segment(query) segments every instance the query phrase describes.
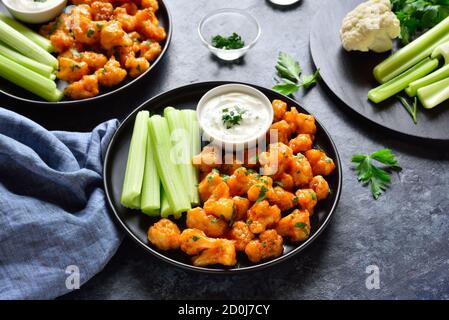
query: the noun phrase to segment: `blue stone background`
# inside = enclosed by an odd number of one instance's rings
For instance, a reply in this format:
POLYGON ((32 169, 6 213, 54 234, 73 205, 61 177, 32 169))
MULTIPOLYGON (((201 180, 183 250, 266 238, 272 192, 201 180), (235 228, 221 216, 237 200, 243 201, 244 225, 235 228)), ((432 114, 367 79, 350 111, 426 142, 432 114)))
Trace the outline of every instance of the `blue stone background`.
MULTIPOLYGON (((396 137, 360 118, 333 97, 324 84, 320 84, 307 93, 300 91, 295 97, 323 123, 333 137, 342 158, 344 180, 342 196, 333 220, 320 238, 300 254, 284 263, 258 272, 235 276, 219 276, 190 273, 167 264, 150 255, 126 238, 117 253, 104 270, 76 291, 63 297, 69 299, 378 299, 449 299, 449 153, 447 147, 430 146, 411 140, 396 137), (377 201, 373 200, 368 189, 358 184, 350 162, 352 153, 369 153, 383 147, 393 148, 404 170, 392 175, 393 184, 390 190, 377 201), (380 290, 368 290, 365 285, 366 267, 373 264, 380 269, 380 290)), ((154 72, 135 86, 105 100, 99 105, 58 109, 30 106, 2 97, 0 103, 35 120, 49 129, 83 131, 92 129, 96 124, 114 117, 122 119, 136 107, 156 94, 185 84, 210 80, 232 80, 248 82, 271 88, 274 82, 274 67, 279 50, 293 54, 298 58, 306 74, 312 72, 314 67, 309 52, 309 26, 322 1, 304 0, 298 5, 286 10, 279 9, 262 0, 165 0, 172 13, 174 24, 173 40, 167 54, 154 72), (263 36, 239 65, 221 63, 211 57, 207 49, 203 47, 197 34, 197 25, 203 16, 213 9, 232 7, 248 10, 260 21, 263 36)))

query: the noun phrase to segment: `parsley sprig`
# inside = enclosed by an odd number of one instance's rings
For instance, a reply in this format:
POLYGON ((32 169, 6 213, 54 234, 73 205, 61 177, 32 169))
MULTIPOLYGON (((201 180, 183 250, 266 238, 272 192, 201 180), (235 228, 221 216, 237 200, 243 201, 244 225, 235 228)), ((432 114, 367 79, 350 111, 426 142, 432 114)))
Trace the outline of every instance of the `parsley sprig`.
POLYGON ((237 105, 236 106, 229 108, 224 108, 222 111, 222 121, 226 128, 227 129, 229 129, 236 125, 239 125, 243 119, 243 116, 246 112, 247 111, 237 105))
POLYGON ((400 22, 401 28, 401 40, 404 45, 409 43, 417 34, 433 27, 444 19, 449 16, 449 0, 391 0, 392 8, 400 22))
POLYGON ((374 152, 369 155, 355 154, 352 157, 352 162, 356 164, 355 170, 359 181, 365 184, 369 184, 374 199, 378 199, 381 194, 391 185, 391 180, 390 173, 376 166, 373 162, 374 160, 385 165, 388 169, 395 170, 399 170, 401 169, 391 149, 381 149, 375 152, 374 152))
POLYGON ((299 90, 299 88, 303 87, 306 89, 313 87, 316 83, 320 75, 320 69, 317 69, 314 73, 310 75, 305 75, 301 79, 302 69, 299 63, 292 56, 288 54, 283 52, 279 52, 276 68, 277 74, 281 78, 281 82, 273 86, 273 89, 278 92, 285 95, 291 95, 299 90))
POLYGON ((212 46, 216 48, 224 49, 228 50, 235 49, 239 49, 244 47, 245 46, 245 42, 243 41, 241 36, 234 32, 231 36, 225 37, 227 36, 217 35, 212 38, 212 46))

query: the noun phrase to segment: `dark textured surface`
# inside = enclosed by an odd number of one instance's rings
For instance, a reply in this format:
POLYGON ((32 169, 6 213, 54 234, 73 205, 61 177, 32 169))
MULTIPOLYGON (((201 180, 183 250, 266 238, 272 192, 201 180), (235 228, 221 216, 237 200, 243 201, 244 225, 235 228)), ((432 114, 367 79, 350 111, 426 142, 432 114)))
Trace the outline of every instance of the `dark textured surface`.
MULTIPOLYGON (((334 138, 342 158, 344 181, 341 201, 333 220, 323 235, 303 253, 281 265, 256 273, 232 277, 224 277, 190 273, 168 265, 149 255, 127 238, 115 256, 102 272, 75 292, 63 297, 73 299, 163 299, 272 298, 276 299, 361 298, 369 299, 380 298, 449 298, 449 155, 446 148, 429 146, 383 134, 379 128, 370 126, 331 96, 324 85, 320 84, 303 97, 303 91, 296 95, 298 99, 319 118, 334 138), (368 153, 382 147, 392 147, 404 169, 401 173, 393 175, 393 187, 377 201, 373 200, 368 190, 358 184, 350 164, 350 156, 356 152, 368 153), (380 270, 380 290, 367 290, 365 286, 366 266, 376 264, 380 270)), ((174 18, 174 31, 172 44, 166 57, 152 75, 135 88, 105 101, 102 105, 66 110, 48 110, 22 106, 13 108, 52 129, 83 130, 91 129, 98 122, 114 117, 122 118, 141 102, 155 94, 184 84, 205 80, 236 80, 249 82, 268 87, 272 86, 277 52, 281 50, 294 54, 300 59, 306 73, 312 70, 308 44, 309 24, 321 1, 304 0, 301 5, 285 11, 279 10, 260 0, 229 0, 225 2, 214 0, 167 0, 174 18), (212 58, 201 44, 196 32, 197 22, 209 11, 222 7, 235 7, 247 9, 257 17, 263 29, 260 41, 249 53, 240 65, 222 65, 212 58)), ((12 105, 11 101, 1 100, 3 106, 12 105)))

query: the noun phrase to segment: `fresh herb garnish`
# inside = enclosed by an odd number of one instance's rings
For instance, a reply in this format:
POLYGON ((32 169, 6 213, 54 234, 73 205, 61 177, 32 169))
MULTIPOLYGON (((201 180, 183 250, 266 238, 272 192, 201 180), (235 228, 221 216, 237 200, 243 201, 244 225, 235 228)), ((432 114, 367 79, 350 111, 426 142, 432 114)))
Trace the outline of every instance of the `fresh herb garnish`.
POLYGON ((375 160, 385 165, 389 168, 395 170, 400 170, 401 168, 395 158, 395 156, 390 149, 381 149, 369 155, 356 154, 352 156, 352 162, 357 164, 355 170, 359 181, 365 184, 370 184, 372 196, 376 199, 391 185, 391 180, 390 173, 374 165, 372 160, 375 160))
POLYGON ((86 34, 88 38, 89 36, 89 38, 91 37, 95 34, 95 30, 93 28, 89 28, 86 34))
POLYGON ((278 186, 283 188, 284 186, 284 184, 280 181, 274 181, 274 185, 278 186))
POLYGON ((393 11, 396 15, 400 22, 401 30, 401 38, 403 45, 407 44, 413 39, 415 35, 433 27, 444 19, 449 16, 449 1, 445 0, 391 0, 392 8, 393 11))
POLYGON ((413 102, 413 106, 411 105, 407 99, 399 95, 397 97, 398 99, 404 107, 411 117, 414 124, 417 124, 417 106, 418 100, 417 102, 417 97, 415 97, 413 102))
POLYGON ((243 116, 246 112, 247 111, 243 109, 236 105, 236 106, 229 108, 224 108, 222 111, 222 119, 224 126, 225 124, 226 129, 229 129, 236 125, 239 125, 242 120, 243 120, 243 116))
POLYGON ((233 208, 233 209, 230 220, 229 225, 229 227, 232 227, 234 223, 235 217, 235 208, 233 208))
POLYGON ((304 229, 303 230, 307 237, 309 234, 309 232, 307 224, 306 224, 302 222, 296 222, 295 225, 296 228, 304 229))
POLYGON ((192 236, 192 240, 195 242, 199 240, 199 237, 197 236, 192 236))
POLYGON ((57 30, 60 25, 61 25, 62 21, 60 18, 57 18, 56 20, 51 27, 48 32, 48 35, 52 35, 57 30))
POLYGON ((231 36, 225 37, 227 36, 217 35, 212 38, 212 46, 216 48, 224 49, 228 50, 235 49, 239 49, 244 47, 246 43, 242 40, 241 36, 234 32, 231 36))
POLYGON ((259 195, 256 201, 256 203, 258 203, 264 200, 266 196, 267 191, 268 193, 268 188, 264 186, 263 185, 260 189, 259 195))
POLYGON ((301 79, 302 69, 299 63, 292 56, 288 54, 283 52, 279 52, 276 68, 277 73, 281 80, 279 83, 273 86, 273 89, 278 92, 285 95, 291 95, 297 91, 302 87, 306 89, 313 87, 316 83, 320 75, 320 69, 317 69, 313 74, 304 76, 301 79))

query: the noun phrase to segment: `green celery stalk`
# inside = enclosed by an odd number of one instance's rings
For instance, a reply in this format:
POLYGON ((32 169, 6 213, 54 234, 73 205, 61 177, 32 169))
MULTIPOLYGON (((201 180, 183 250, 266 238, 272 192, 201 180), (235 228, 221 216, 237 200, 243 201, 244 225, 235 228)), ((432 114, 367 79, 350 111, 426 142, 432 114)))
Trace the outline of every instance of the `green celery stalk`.
POLYGON ((385 83, 369 91, 368 95, 368 99, 375 103, 381 102, 393 96, 408 87, 410 83, 425 76, 434 70, 438 67, 438 59, 433 59, 427 58, 410 69, 396 77, 385 83))
POLYGON ((189 194, 185 189, 183 184, 176 164, 172 161, 170 156, 172 149, 172 145, 170 141, 170 132, 167 120, 158 115, 153 115, 150 119, 150 124, 149 129, 151 136, 151 141, 154 151, 156 149, 155 158, 158 174, 161 180, 163 188, 166 193, 169 205, 175 215, 191 209, 189 194))
MULTIPOLYGON (((141 197, 141 211, 146 214, 150 216, 159 216, 161 203, 160 202, 160 182, 154 158, 155 151, 152 146, 151 139, 149 132, 147 134, 147 145, 146 154, 145 165, 141 197)), ((149 125, 149 118, 146 124, 149 125)))
POLYGON ((161 207, 160 214, 162 218, 167 218, 171 215, 172 215, 177 219, 181 218, 182 214, 183 213, 173 213, 173 212, 170 207, 167 196, 162 187, 161 189, 161 207))
POLYGON ((164 116, 167 121, 169 128, 170 132, 170 136, 173 147, 172 152, 173 152, 177 162, 177 167, 185 189, 188 192, 190 200, 192 197, 192 191, 190 187, 189 174, 187 165, 189 161, 190 149, 189 137, 186 131, 184 118, 180 111, 172 107, 166 107, 164 110, 164 116))
POLYGON ((430 109, 449 99, 449 78, 447 78, 421 88, 417 90, 417 95, 421 103, 426 109, 430 109))
POLYGON ((23 66, 52 80, 56 79, 55 78, 54 72, 53 68, 47 65, 40 63, 21 54, 0 43, 0 54, 13 61, 23 66))
POLYGON ((140 209, 141 203, 141 194, 144 175, 147 146, 149 113, 148 111, 140 111, 136 115, 128 156, 121 198, 121 202, 123 206, 132 209, 140 209))
POLYGON ((35 43, 48 52, 54 52, 54 48, 50 40, 42 36, 35 32, 16 20, 1 13, 0 14, 0 20, 4 22, 16 30, 35 43))
POLYGON ((0 19, 0 41, 6 44, 20 53, 30 58, 42 63, 50 66, 57 70, 58 64, 57 59, 48 52, 34 42, 12 27, 0 19))
POLYGON ((427 57, 430 56, 434 48, 443 43, 449 40, 449 17, 442 21, 437 25, 401 49, 397 51, 379 64, 374 68, 373 73, 378 82, 383 83, 387 82, 427 57))
POLYGON ((200 201, 198 190, 199 177, 199 173, 197 168, 193 165, 192 160, 193 157, 201 152, 201 142, 200 129, 198 123, 196 111, 192 110, 182 110, 181 112, 184 117, 187 132, 190 138, 190 149, 188 166, 188 170, 190 185, 192 191, 191 200, 192 205, 199 205, 200 201))
POLYGON ((0 54, 0 76, 13 83, 35 94, 48 101, 53 102, 60 101, 63 97, 63 92, 57 89, 55 82, 15 62, 0 54))
POLYGON ((435 71, 424 77, 414 81, 410 83, 410 84, 406 90, 405 90, 408 95, 408 96, 412 97, 416 96, 418 89, 427 86, 431 84, 449 77, 449 65, 447 65, 435 71))

